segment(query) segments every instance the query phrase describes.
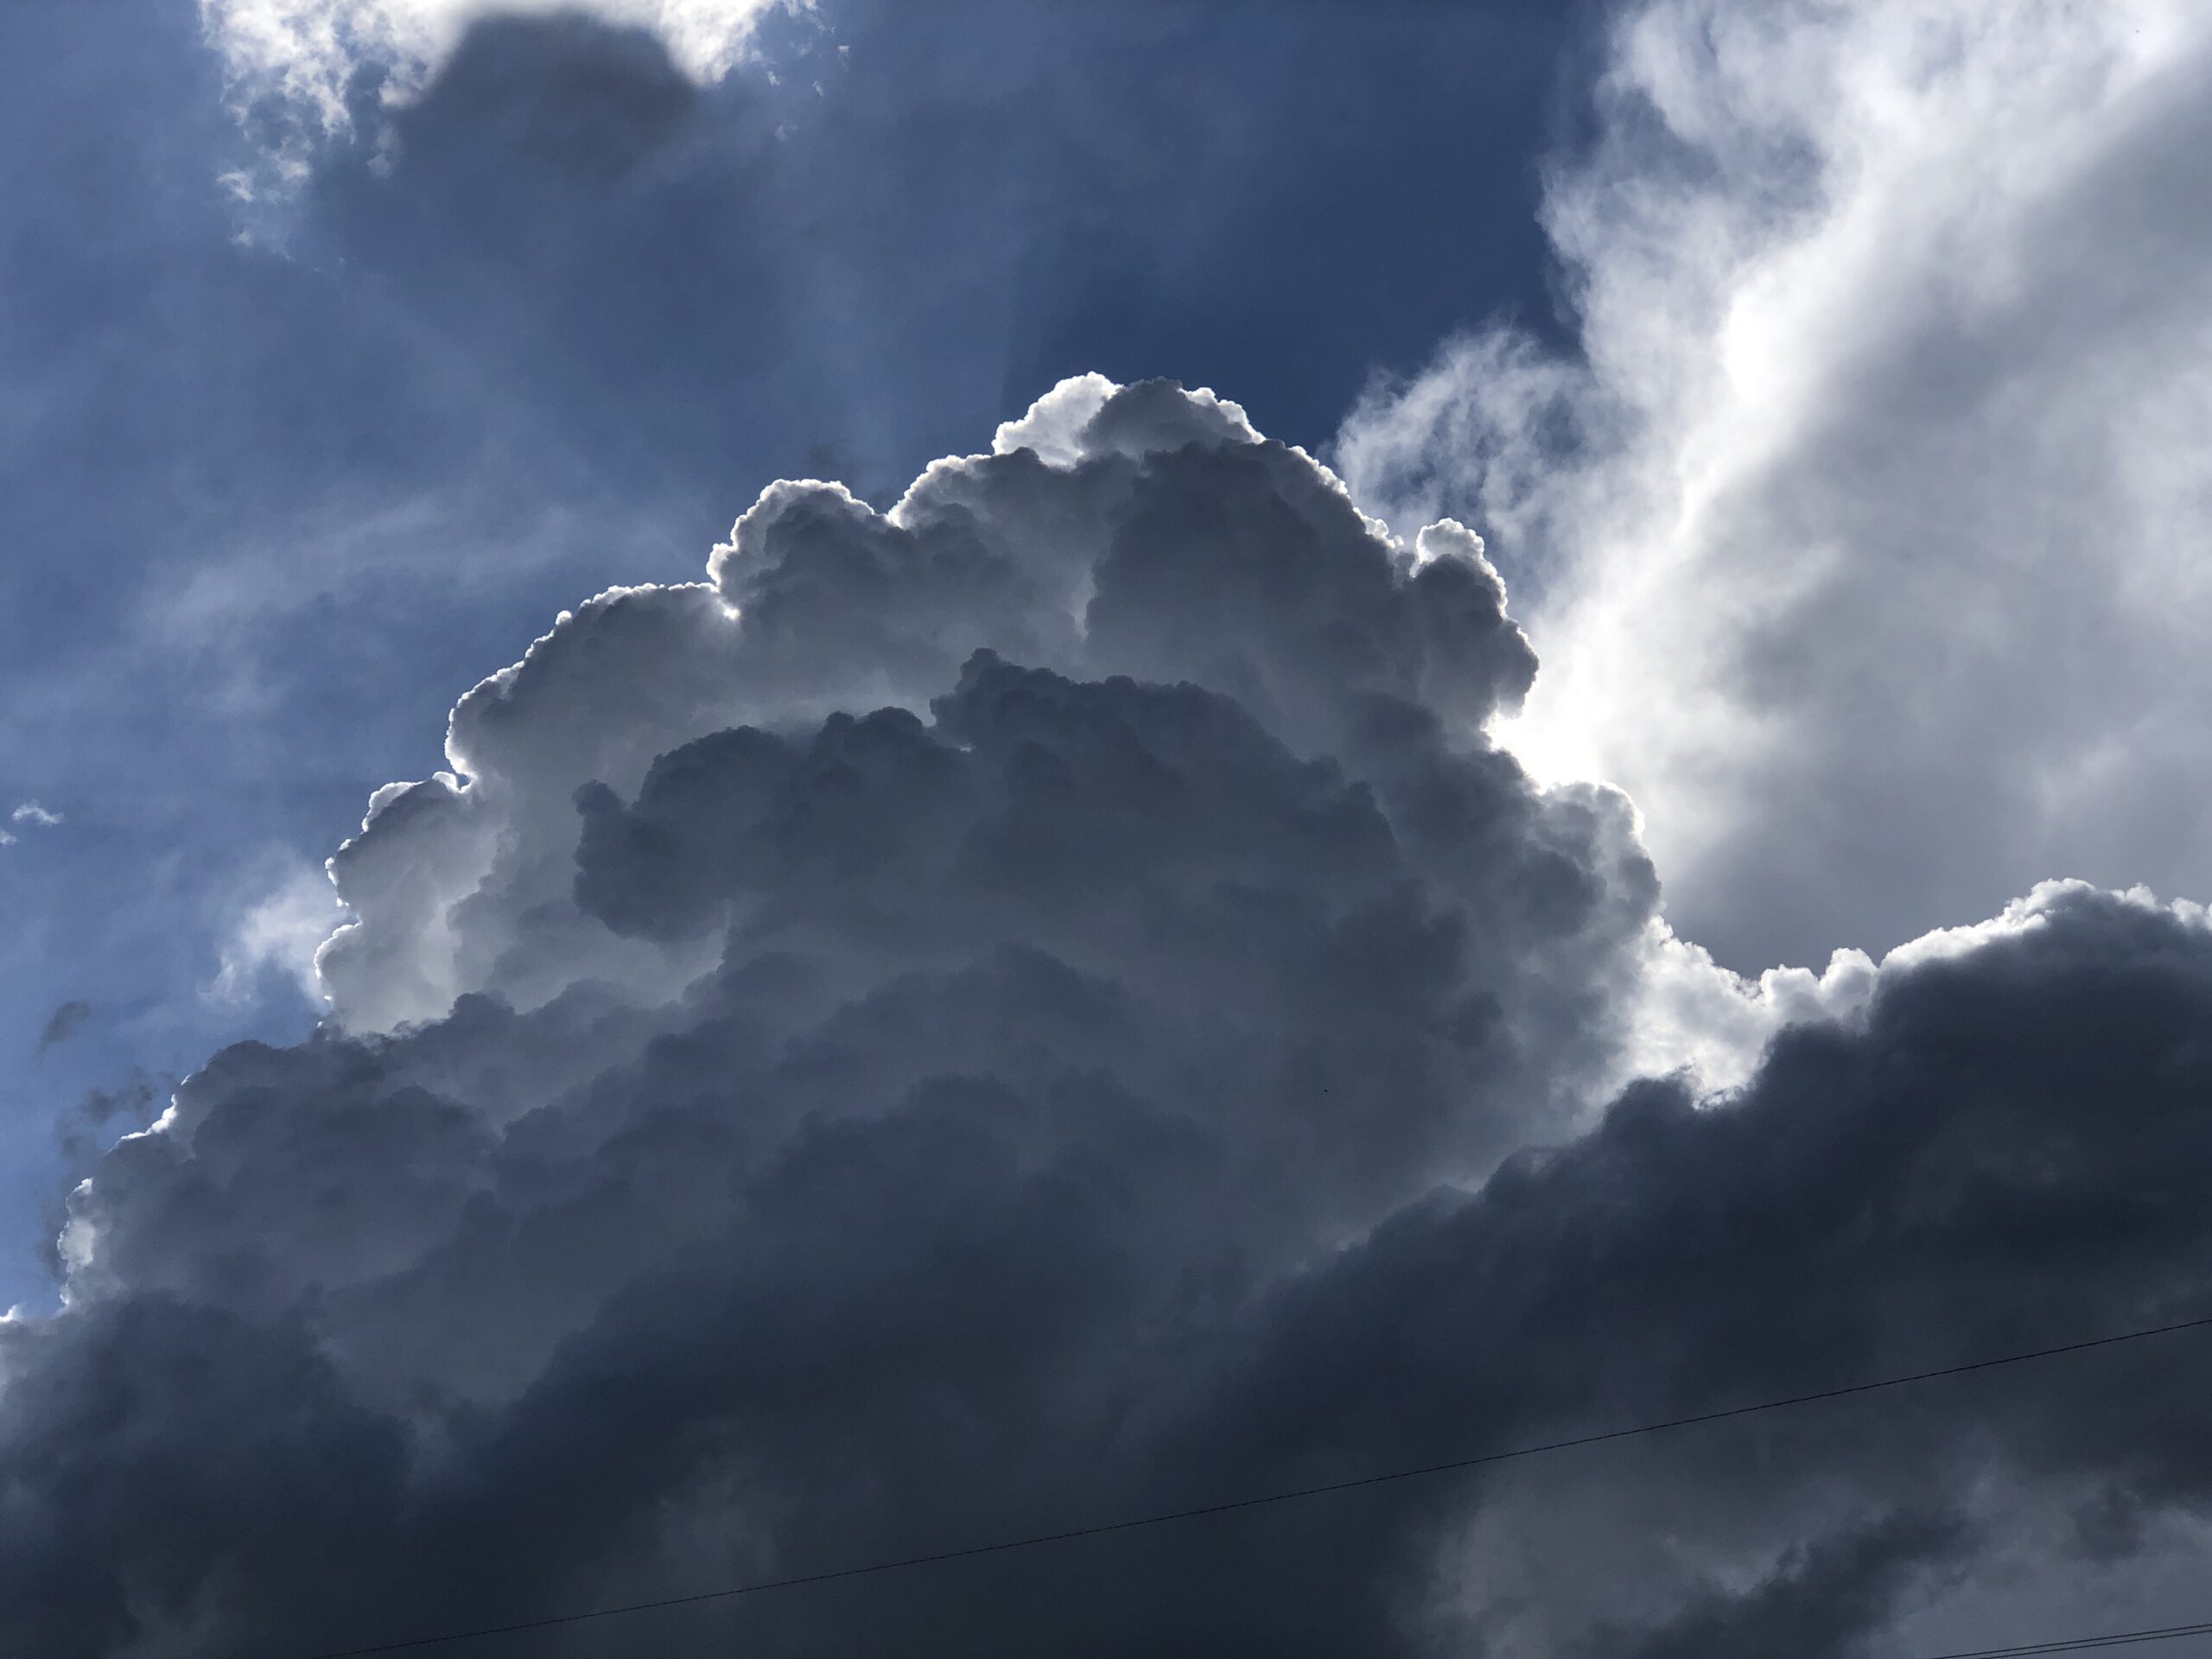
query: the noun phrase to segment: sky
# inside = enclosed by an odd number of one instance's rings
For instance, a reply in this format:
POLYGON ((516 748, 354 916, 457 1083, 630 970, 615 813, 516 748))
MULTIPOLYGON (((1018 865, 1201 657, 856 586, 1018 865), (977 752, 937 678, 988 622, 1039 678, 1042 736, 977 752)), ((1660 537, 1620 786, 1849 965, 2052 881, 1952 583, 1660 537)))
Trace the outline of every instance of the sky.
MULTIPOLYGON (((57 1656, 321 1655, 1205 1505, 2212 1316, 2212 17, 2184 0, 1283 3, 623 0, 495 8, 465 0, 10 0, 0 47, 0 1647, 57 1656)), ((1077 1544, 502 1637, 513 1651, 1619 1656, 1924 1656, 2211 1618, 2210 1336, 2183 1332, 1888 1394, 1077 1544)))

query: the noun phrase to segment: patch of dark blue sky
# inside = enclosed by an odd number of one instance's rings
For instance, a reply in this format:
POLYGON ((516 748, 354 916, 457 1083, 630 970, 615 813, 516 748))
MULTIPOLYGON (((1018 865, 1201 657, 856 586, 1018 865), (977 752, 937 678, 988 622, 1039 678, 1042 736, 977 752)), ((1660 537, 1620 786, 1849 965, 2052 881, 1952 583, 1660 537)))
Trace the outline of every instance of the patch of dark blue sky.
POLYGON ((1538 162, 1558 137, 1588 17, 1571 5, 823 2, 813 20, 772 22, 761 65, 697 88, 650 38, 573 17, 481 24, 417 102, 387 114, 364 78, 353 137, 325 145, 292 200, 244 211, 219 180, 251 159, 188 0, 9 0, 0 30, 0 811, 35 797, 66 817, 0 850, 0 1302, 42 1300, 51 1194, 73 1103, 132 1074, 188 1069, 227 1035, 294 1036, 312 1014, 275 974, 229 1002, 207 997, 226 929, 286 865, 318 861, 355 824, 371 787, 433 769, 446 708, 569 605, 609 582, 688 578, 764 481, 829 474, 880 499, 1071 372, 1169 375, 1238 397, 1268 432, 1318 447, 1372 373, 1413 369, 1441 335, 1501 312, 1556 331, 1536 200, 1538 162), (56 1008, 81 1000, 90 1011, 40 1052, 56 1008))

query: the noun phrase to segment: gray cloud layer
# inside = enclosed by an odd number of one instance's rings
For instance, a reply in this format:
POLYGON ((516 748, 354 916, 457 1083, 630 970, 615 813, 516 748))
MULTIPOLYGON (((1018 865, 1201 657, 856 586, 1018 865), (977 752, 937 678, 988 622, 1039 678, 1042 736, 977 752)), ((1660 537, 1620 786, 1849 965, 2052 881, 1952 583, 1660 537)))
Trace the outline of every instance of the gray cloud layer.
MULTIPOLYGON (((332 871, 356 918, 322 956, 336 1017, 304 1046, 225 1051, 76 1191, 60 1248, 67 1308, 0 1325, 0 1609, 21 1651, 73 1656, 308 1652, 1046 1530, 1968 1357, 2190 1312, 2207 1255, 2212 935, 2202 912, 2067 885, 1871 966, 1848 1009, 1783 1030, 1740 1094, 1701 1107, 1681 1082, 1639 1082, 1593 1119, 1590 1096, 1624 1064, 1659 899, 1624 798, 1591 787, 1540 791, 1483 730, 1528 690, 1535 664, 1475 538, 1443 524, 1408 548, 1360 516, 1333 478, 1210 395, 1069 381, 979 456, 938 463, 886 514, 821 483, 772 486, 695 584, 603 594, 455 709, 446 775, 383 791, 332 871)), ((2201 1513, 2212 1456, 2177 1351, 2143 1351, 1957 1393, 1626 1450, 1615 1458, 1417 1486, 531 1640, 545 1654, 760 1652, 1824 1654, 2020 1551, 2126 1561, 2201 1513)))

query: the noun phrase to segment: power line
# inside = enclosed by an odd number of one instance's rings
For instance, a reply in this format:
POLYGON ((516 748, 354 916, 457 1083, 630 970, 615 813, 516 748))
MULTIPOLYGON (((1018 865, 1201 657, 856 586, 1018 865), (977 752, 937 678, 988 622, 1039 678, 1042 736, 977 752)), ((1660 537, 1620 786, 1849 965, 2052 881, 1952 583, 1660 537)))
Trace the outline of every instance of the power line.
MULTIPOLYGON (((1425 1465, 1119 1520, 632 1603, 321 1652, 304 1659, 353 1659, 596 1621, 1028 1549, 1440 1475, 2037 1361, 2210 1327, 2212 1314, 2187 1320, 1748 1404, 1425 1465)), ((1988 1659, 2156 1640, 2212 1630, 2207 1625, 2082 1639, 2075 1643, 1989 1649, 1979 1654, 1932 1656, 1930 1659, 1988 1659)))
POLYGON ((2030 1656, 2075 1652, 2164 1641, 2199 1635, 2212 1635, 2212 1620, 2191 1624, 1949 1653, 1928 1656, 1924 1659, 2029 1659, 2030 1656))

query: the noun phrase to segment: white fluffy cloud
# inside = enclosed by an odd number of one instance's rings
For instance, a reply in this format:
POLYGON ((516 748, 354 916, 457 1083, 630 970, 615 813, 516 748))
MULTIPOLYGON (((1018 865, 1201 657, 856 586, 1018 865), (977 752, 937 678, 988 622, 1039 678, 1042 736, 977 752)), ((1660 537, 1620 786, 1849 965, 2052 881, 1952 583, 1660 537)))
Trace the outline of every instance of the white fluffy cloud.
POLYGON ((472 23, 486 16, 581 12, 614 24, 648 28, 662 38, 679 67, 702 82, 720 78, 742 57, 760 16, 773 8, 803 8, 810 0, 200 0, 203 24, 243 100, 276 98, 329 130, 342 127, 346 121, 346 91, 352 75, 366 66, 390 70, 395 92, 404 96, 438 67, 472 23))
POLYGON ((2202 790, 2212 677, 2212 224, 2202 157, 2212 149, 2212 13, 2177 0, 1764 6, 1656 0, 1625 13, 1612 35, 1594 145, 1552 176, 1545 210, 1580 321, 1582 360, 1557 359, 1509 332, 1452 341, 1415 382, 1372 397, 1341 434, 1338 461, 1362 499, 1408 521, 1456 507, 1491 535, 1547 666, 1510 741, 1540 772, 1613 780, 1638 800, 1678 924, 1739 965, 1821 957, 1838 944, 1883 950, 1936 921, 1965 921, 2051 873, 2195 891, 2212 874, 2212 807, 2202 790))

